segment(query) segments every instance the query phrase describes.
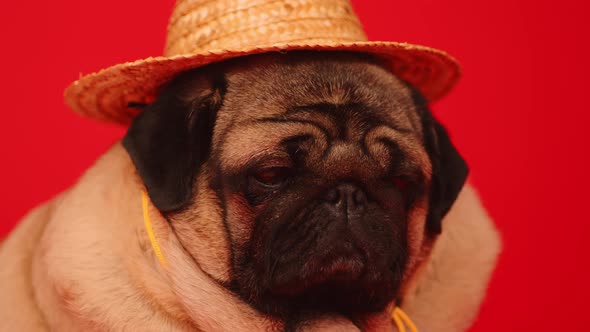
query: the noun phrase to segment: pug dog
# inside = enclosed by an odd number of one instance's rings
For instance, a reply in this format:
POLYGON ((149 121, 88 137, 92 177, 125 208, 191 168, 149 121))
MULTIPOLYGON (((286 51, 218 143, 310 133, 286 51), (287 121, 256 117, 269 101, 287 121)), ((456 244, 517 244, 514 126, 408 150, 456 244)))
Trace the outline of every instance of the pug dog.
POLYGON ((499 235, 473 189, 466 183, 468 168, 441 124, 433 117, 419 91, 395 77, 384 63, 370 55, 342 52, 297 51, 246 56, 184 72, 164 87, 151 105, 129 105, 142 108, 125 135, 90 168, 73 187, 32 211, 3 243, 0 252, 0 323, 1 331, 397 331, 390 314, 397 305, 403 308, 422 331, 463 331, 471 325, 481 303, 500 248, 499 235), (160 264, 142 219, 141 194, 145 190, 149 196, 148 210, 165 264, 160 264))

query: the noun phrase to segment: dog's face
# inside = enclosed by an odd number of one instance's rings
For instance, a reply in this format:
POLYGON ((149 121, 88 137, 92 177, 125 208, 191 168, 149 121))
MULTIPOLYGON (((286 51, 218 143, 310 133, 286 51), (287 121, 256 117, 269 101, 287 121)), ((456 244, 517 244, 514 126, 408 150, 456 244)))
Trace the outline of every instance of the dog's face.
POLYGON ((428 251, 432 241, 441 229, 441 220, 452 204, 464 182, 467 172, 466 166, 451 144, 443 128, 432 118, 419 94, 367 56, 344 53, 293 52, 286 54, 258 55, 231 61, 184 73, 166 87, 158 99, 136 118, 123 142, 133 160, 154 204, 170 221, 186 249, 206 272, 263 312, 276 315, 292 312, 378 312, 401 295, 404 286, 428 251))

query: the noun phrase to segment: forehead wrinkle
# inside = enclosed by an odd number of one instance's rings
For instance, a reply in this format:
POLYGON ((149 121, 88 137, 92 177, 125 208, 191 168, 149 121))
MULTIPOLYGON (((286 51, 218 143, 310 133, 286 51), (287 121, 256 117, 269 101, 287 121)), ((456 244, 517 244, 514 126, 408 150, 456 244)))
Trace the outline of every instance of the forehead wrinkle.
POLYGON ((336 104, 323 102, 292 106, 285 111, 284 115, 319 115, 327 118, 333 123, 344 120, 348 123, 359 123, 376 126, 377 125, 386 125, 397 131, 409 133, 415 129, 412 127, 404 126, 408 121, 406 114, 399 114, 395 113, 395 118, 392 116, 394 112, 386 109, 381 109, 377 106, 370 105, 364 102, 351 102, 340 104, 336 104), (339 118, 339 116, 346 116, 346 119, 339 118))
POLYGON ((329 115, 319 111, 311 109, 307 110, 295 111, 289 110, 275 118, 285 121, 307 121, 311 122, 315 124, 325 132, 327 137, 331 140, 339 135, 339 131, 337 127, 329 115))
POLYGON ((415 133, 405 133, 397 131, 387 126, 379 126, 373 128, 367 132, 364 143, 370 153, 373 153, 377 160, 381 160, 380 155, 383 151, 382 145, 379 141, 380 138, 386 138, 396 143, 402 151, 404 153, 409 157, 410 161, 416 163, 428 180, 430 179, 432 171, 430 160, 419 138, 418 140, 415 133))
MULTIPOLYGON (((250 118, 260 115, 275 116, 294 104, 306 104, 324 102, 330 102, 341 104, 360 102, 375 109, 388 120, 395 118, 396 122, 398 118, 406 125, 406 112, 411 103, 411 99, 405 85, 388 71, 375 63, 352 55, 332 55, 309 53, 302 57, 294 53, 290 55, 264 54, 236 60, 226 68, 227 72, 225 76, 228 84, 224 102, 224 109, 231 112, 219 112, 224 124, 230 123, 233 117, 250 118)), ((219 135, 223 136, 222 129, 219 135)))
POLYGON ((280 116, 275 117, 267 117, 255 120, 253 122, 267 123, 271 124, 276 123, 286 123, 301 124, 305 124, 316 127, 320 131, 324 134, 325 138, 330 141, 333 139, 334 133, 324 126, 324 123, 320 122, 315 118, 305 119, 307 118, 288 117, 280 116))
POLYGON ((222 171, 232 172, 241 170, 245 166, 258 159, 268 157, 287 157, 286 152, 280 145, 287 138, 304 135, 309 135, 314 138, 315 147, 313 155, 320 155, 327 147, 327 139, 322 131, 316 127, 307 123, 267 123, 256 121, 250 121, 245 123, 239 123, 234 127, 229 129, 225 140, 220 147, 220 159, 222 171))
POLYGON ((340 142, 334 144, 327 155, 321 161, 312 159, 307 161, 310 167, 314 169, 318 169, 325 178, 332 180, 339 178, 350 178, 359 177, 363 179, 367 179, 371 177, 376 165, 374 161, 369 159, 367 155, 363 153, 361 148, 357 143, 345 142, 340 142))

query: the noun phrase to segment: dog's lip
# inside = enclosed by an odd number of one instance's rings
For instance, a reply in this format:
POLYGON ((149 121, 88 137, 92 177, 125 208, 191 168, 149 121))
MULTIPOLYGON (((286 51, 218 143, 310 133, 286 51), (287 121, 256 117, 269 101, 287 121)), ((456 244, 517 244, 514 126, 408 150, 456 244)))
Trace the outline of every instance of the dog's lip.
POLYGON ((331 276, 337 280, 354 280, 358 279, 364 270, 364 265, 357 257, 345 256, 340 256, 327 260, 327 264, 320 270, 320 274, 327 276, 331 276))
POLYGON ((313 268, 314 273, 297 279, 285 282, 279 282, 273 286, 271 290, 275 295, 290 296, 296 296, 308 289, 326 282, 336 283, 345 285, 353 283, 361 278, 365 271, 365 264, 360 253, 356 252, 338 255, 331 255, 316 262, 319 268, 313 268))

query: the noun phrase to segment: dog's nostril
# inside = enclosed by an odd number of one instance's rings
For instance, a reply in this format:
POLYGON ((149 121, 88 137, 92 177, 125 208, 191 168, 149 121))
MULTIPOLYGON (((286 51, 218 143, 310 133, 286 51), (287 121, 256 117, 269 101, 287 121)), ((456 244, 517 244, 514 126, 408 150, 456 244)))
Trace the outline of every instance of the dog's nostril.
POLYGON ((365 192, 358 187, 352 184, 345 183, 337 186, 328 191, 325 196, 325 201, 336 208, 340 211, 348 214, 357 212, 366 206, 368 200, 365 192))
POLYGON ((340 193, 338 189, 336 188, 332 188, 334 189, 329 190, 325 197, 325 199, 328 203, 337 204, 340 199, 340 193))
POLYGON ((364 191, 357 189, 354 193, 354 199, 356 204, 358 205, 362 205, 362 206, 366 205, 367 201, 367 197, 364 191))

